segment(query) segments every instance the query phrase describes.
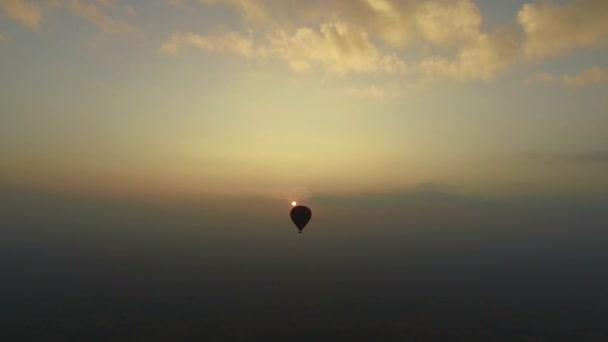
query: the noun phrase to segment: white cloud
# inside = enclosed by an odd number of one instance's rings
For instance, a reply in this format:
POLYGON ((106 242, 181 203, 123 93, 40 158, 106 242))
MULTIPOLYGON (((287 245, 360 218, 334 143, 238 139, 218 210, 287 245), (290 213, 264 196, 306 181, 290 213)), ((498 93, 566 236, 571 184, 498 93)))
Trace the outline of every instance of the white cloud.
POLYGON ((587 48, 599 46, 608 42, 608 1, 602 0, 577 0, 561 6, 555 5, 545 1, 538 1, 524 5, 517 15, 517 19, 525 33, 524 52, 529 59, 540 59, 556 55, 579 48, 587 48))
POLYGON ((42 12, 40 7, 37 3, 29 1, 23 0, 0 0, 0 5, 8 16, 20 22, 24 25, 31 28, 38 28, 40 23, 42 19, 42 12))

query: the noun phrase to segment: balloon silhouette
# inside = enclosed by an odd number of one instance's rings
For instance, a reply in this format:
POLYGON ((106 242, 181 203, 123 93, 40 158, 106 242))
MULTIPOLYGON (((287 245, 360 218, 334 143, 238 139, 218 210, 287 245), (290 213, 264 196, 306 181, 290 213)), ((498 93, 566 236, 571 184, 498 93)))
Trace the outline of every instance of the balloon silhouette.
POLYGON ((299 230, 299 233, 302 233, 303 228, 307 225, 311 218, 311 212, 309 208, 305 206, 297 206, 291 209, 290 216, 291 218, 294 223, 299 230))

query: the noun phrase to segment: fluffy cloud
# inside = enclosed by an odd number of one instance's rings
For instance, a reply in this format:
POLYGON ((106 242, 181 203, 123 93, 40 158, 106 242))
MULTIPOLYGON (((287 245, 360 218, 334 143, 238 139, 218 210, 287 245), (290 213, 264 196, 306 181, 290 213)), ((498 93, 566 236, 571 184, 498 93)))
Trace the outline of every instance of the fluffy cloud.
POLYGON ((429 78, 449 78, 462 81, 469 80, 478 80, 489 81, 495 79, 497 75, 504 71, 517 60, 518 54, 518 47, 515 33, 509 30, 505 30, 490 34, 481 33, 474 39, 464 44, 455 59, 449 60, 443 57, 433 57, 422 61, 419 66, 420 71, 429 78))
POLYGON ((413 39, 414 26, 413 15, 417 0, 408 0, 396 2, 389 0, 332 0, 312 1, 290 0, 199 0, 205 5, 222 5, 234 7, 248 24, 260 26, 274 30, 280 29, 292 32, 303 27, 315 27, 324 23, 343 22, 353 26, 364 27, 369 34, 376 36, 393 47, 404 46, 413 39))
MULTIPOLYGON (((401 1, 379 0, 335 0, 327 3, 322 9, 318 3, 289 0, 200 0, 207 5, 227 5, 236 8, 243 19, 250 23, 260 25, 270 40, 268 47, 262 49, 272 56, 286 61, 294 71, 305 71, 316 65, 322 66, 327 72, 335 74, 384 72, 389 73, 404 73, 406 66, 397 53, 417 41, 438 47, 456 49, 455 56, 451 57, 440 55, 425 58, 419 65, 418 70, 428 79, 448 78, 462 80, 492 80, 516 61, 518 53, 517 37, 513 29, 486 33, 481 32, 482 15, 472 0, 441 1, 437 0, 429 1, 409 0, 401 1), (303 17, 307 13, 306 19, 327 20, 319 23, 320 30, 315 30, 308 26, 293 27, 282 22, 282 18, 291 18, 296 22, 303 17), (384 48, 374 43, 379 41, 385 44, 384 48)), ((187 41, 211 51, 228 50, 212 48, 209 42, 222 39, 200 36, 196 39, 172 39, 163 46, 164 52, 172 52, 187 41)), ((253 55, 240 53, 248 58, 253 55)))
POLYGON ((300 28, 292 36, 282 32, 271 36, 271 51, 278 57, 288 62, 292 69, 299 71, 304 71, 316 64, 323 66, 326 71, 335 74, 344 74, 348 72, 365 73, 381 72, 392 73, 401 73, 406 71, 406 64, 393 54, 382 54, 371 42, 368 34, 363 28, 343 23, 326 23, 321 25, 320 30, 316 31, 309 28, 300 28))
POLYGON ((370 35, 378 38, 393 48, 404 48, 420 37, 436 44, 452 44, 477 34, 481 23, 481 15, 476 5, 470 0, 441 1, 437 0, 428 1, 412 0, 342 0, 320 1, 282 0, 199 0, 206 5, 226 5, 235 8, 244 20, 249 23, 291 30, 297 29, 294 24, 304 26, 321 24, 325 22, 343 22, 355 26, 363 27, 370 35))
POLYGON ((321 66, 329 73, 341 75, 351 72, 360 73, 374 73, 378 72, 393 73, 401 73, 406 71, 406 64, 394 55, 383 54, 370 42, 368 34, 364 29, 343 23, 327 23, 322 25, 318 31, 307 27, 298 29, 295 33, 290 35, 284 31, 278 31, 270 33, 267 40, 260 46, 256 47, 251 37, 246 37, 238 33, 232 32, 216 36, 204 36, 191 33, 181 34, 174 34, 161 48, 162 52, 175 55, 180 48, 188 45, 195 46, 207 51, 216 52, 228 52, 248 58, 272 58, 286 61, 294 71, 301 72, 316 66, 321 66))
POLYGON ((416 16, 417 28, 420 36, 426 41, 438 47, 453 47, 459 49, 454 57, 450 59, 443 56, 436 56, 424 59, 419 64, 419 71, 426 77, 432 79, 448 78, 462 81, 471 80, 491 81, 517 61, 519 53, 519 37, 513 25, 499 29, 491 33, 485 33, 481 31, 482 16, 476 5, 468 0, 447 1, 431 1, 421 2, 416 16))
POLYGON ((539 59, 560 54, 578 48, 584 48, 595 47, 608 42, 608 1, 602 0, 577 0, 565 5, 559 6, 543 1, 539 1, 529 4, 525 4, 518 14, 517 19, 525 34, 525 41, 522 48, 529 59, 539 59))
MULTIPOLYGON (((385 73, 390 74, 404 74, 406 69, 405 57, 413 59, 406 64, 417 67, 407 69, 417 71, 424 80, 450 79, 459 80, 492 81, 515 64, 541 60, 577 49, 599 47, 608 42, 608 0, 574 0, 567 2, 555 0, 531 0, 522 7, 503 28, 486 30, 482 27, 483 17, 474 0, 328 0, 314 1, 292 0, 161 0, 164 4, 194 9, 194 6, 226 6, 238 13, 246 30, 241 32, 193 33, 174 32, 161 48, 162 53, 177 55, 182 48, 189 46, 216 53, 229 53, 249 59, 265 59, 282 61, 298 72, 320 68, 333 75, 385 73)), ((138 12, 125 0, 0 0, 0 9, 4 15, 30 28, 38 28, 47 10, 53 8, 66 10, 94 25, 103 33, 122 34, 135 31, 128 20, 138 12)), ((576 75, 562 76, 534 75, 527 83, 557 83, 575 87, 604 82, 604 70, 590 69, 576 75)))
POLYGON ((21 0, 0 0, 0 5, 4 10, 7 15, 16 20, 20 22, 24 25, 31 28, 38 28, 42 18, 42 12, 40 7, 37 3, 29 1, 21 0))
POLYGON ((421 36, 426 40, 436 45, 444 46, 449 45, 453 45, 479 38, 482 19, 480 12, 475 4, 468 0, 459 0, 455 1, 429 1, 420 3, 415 17, 417 28, 421 36))
POLYGON ((416 24, 415 17, 418 5, 416 1, 407 0, 398 2, 386 0, 362 0, 358 1, 343 1, 343 5, 338 13, 343 16, 343 20, 354 23, 368 29, 374 35, 393 48, 404 48, 411 44, 416 38, 416 24), (358 6, 352 4, 359 2, 358 6))

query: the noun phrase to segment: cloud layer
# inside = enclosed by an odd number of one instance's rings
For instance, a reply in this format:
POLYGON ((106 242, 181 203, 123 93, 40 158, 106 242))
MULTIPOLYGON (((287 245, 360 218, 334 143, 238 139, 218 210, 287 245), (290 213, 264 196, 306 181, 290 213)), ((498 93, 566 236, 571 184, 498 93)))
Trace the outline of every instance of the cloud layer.
MULTIPOLYGON (((548 1, 536 1, 524 5, 508 24, 486 32, 482 30, 483 15, 477 5, 471 0, 440 1, 340 0, 317 2, 265 0, 200 0, 206 6, 227 6, 235 10, 249 29, 266 37, 256 43, 246 36, 235 32, 218 36, 189 33, 176 33, 163 46, 162 51, 175 54, 182 47, 193 45, 207 51, 235 53, 247 58, 268 58, 282 60, 297 72, 307 71, 318 65, 330 74, 363 73, 376 73, 403 74, 408 64, 408 73, 427 79, 443 79, 492 81, 515 64, 555 57, 577 49, 602 47, 608 40, 608 3, 600 0, 579 0, 563 5, 548 1), (407 61, 401 56, 412 51, 425 51, 417 60, 407 61)), ((564 84, 578 86, 602 79, 595 70, 593 74, 587 74, 564 79, 564 84)))
POLYGON ((525 56, 532 59, 540 59, 561 54, 579 48, 587 48, 598 47, 605 44, 608 40, 608 2, 601 0, 576 0, 564 5, 560 6, 544 1, 536 1, 530 4, 525 4, 518 14, 517 19, 525 34, 523 49, 525 56))
POLYGON ((321 66, 329 73, 342 75, 350 72, 361 73, 373 73, 377 72, 392 73, 404 73, 406 69, 405 63, 393 54, 382 54, 376 46, 370 41, 368 33, 362 28, 343 23, 325 23, 317 31, 310 28, 301 28, 292 34, 282 31, 271 32, 264 43, 259 46, 249 37, 236 32, 231 32, 215 36, 207 36, 190 33, 183 33, 175 34, 160 48, 164 53, 177 54, 178 50, 186 46, 194 46, 209 52, 227 52, 247 58, 273 58, 285 61, 294 71, 299 72, 307 71, 314 66, 321 66))
POLYGON ((42 17, 42 12, 40 7, 37 3, 28 1, 18 0, 0 0, 0 5, 3 9, 6 15, 26 26, 30 28, 36 29, 39 25, 42 17))
MULTIPOLYGON (((564 56, 583 49, 601 49, 608 43, 608 2, 601 0, 574 0, 564 3, 553 0, 533 0, 511 14, 511 19, 499 26, 485 23, 484 15, 474 0, 329 0, 311 1, 289 0, 162 0, 165 10, 209 11, 219 9, 231 11, 240 21, 231 31, 219 30, 171 29, 160 46, 161 53, 178 56, 186 47, 195 47, 206 53, 226 53, 249 59, 283 62, 297 74, 318 69, 332 75, 365 74, 380 74, 410 77, 425 81, 447 79, 462 81, 491 81, 519 65, 564 56)), ((157 6, 157 2, 135 3, 120 0, 0 0, 2 16, 33 30, 40 30, 49 11, 59 9, 83 19, 105 34, 126 34, 137 30, 132 19, 141 12, 138 7, 157 6)), ((601 65, 571 76, 532 75, 528 83, 561 83, 572 88, 605 82, 605 72, 601 65)))
POLYGON ((31 0, 0 0, 0 6, 3 10, 5 15, 27 27, 34 29, 39 29, 43 21, 43 18, 46 12, 58 9, 64 9, 68 11, 73 15, 84 19, 88 22, 94 25, 101 31, 107 33, 115 33, 119 34, 131 32, 133 29, 129 23, 121 17, 135 14, 135 10, 130 4, 121 4, 116 0, 41 0, 37 1, 31 0))

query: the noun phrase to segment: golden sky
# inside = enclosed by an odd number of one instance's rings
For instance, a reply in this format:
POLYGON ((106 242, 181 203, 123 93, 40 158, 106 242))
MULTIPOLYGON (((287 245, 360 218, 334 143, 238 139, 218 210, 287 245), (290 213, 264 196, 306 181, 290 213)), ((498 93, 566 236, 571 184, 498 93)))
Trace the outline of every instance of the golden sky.
POLYGON ((608 49, 608 2, 601 0, 546 1, 298 0, 162 0, 136 2, 115 0, 60 0, 36 1, 0 0, 0 182, 69 191, 156 196, 235 196, 304 201, 316 195, 345 195, 400 192, 430 184, 444 192, 495 195, 562 192, 587 193, 608 190, 608 49))

